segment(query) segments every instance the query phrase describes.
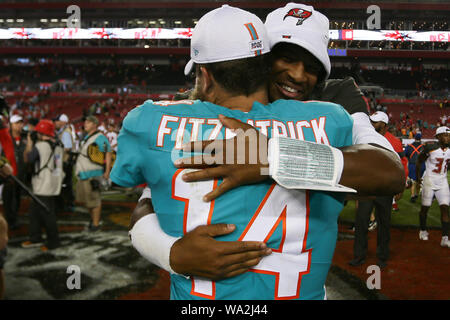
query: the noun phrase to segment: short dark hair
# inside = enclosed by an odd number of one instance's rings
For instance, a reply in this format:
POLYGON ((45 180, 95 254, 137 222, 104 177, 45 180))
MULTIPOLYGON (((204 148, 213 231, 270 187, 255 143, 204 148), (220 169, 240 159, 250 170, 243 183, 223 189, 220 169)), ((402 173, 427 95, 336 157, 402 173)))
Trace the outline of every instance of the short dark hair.
POLYGON ((229 92, 236 94, 241 94, 248 96, 252 94, 262 87, 267 86, 271 70, 271 66, 270 53, 263 54, 265 55, 214 63, 197 65, 200 67, 202 66, 207 68, 219 85, 229 92))

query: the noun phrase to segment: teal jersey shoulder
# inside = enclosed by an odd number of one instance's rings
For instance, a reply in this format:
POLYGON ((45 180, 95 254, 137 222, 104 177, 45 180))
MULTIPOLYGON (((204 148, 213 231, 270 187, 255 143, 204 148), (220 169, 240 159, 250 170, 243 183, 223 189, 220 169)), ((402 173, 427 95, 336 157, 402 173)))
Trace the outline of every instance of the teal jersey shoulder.
POLYGON ((192 140, 222 139, 232 137, 232 132, 223 128, 218 119, 220 114, 249 123, 268 136, 279 135, 327 144, 337 147, 351 145, 353 120, 342 107, 331 103, 280 100, 267 105, 255 103, 251 111, 247 112, 232 110, 207 102, 196 101, 156 102, 148 101, 131 111, 125 119, 118 140, 117 158, 110 178, 119 185, 132 186, 147 183, 152 191, 152 202, 163 230, 173 236, 181 236, 201 224, 230 223, 237 225, 234 233, 218 238, 225 241, 246 240, 266 241, 269 247, 274 248, 274 253, 266 258, 253 270, 234 278, 213 282, 195 279, 191 280, 172 274, 171 298, 179 299, 324 299, 324 285, 333 255, 337 234, 337 218, 343 206, 344 195, 331 193, 285 189, 269 182, 245 186, 231 190, 211 203, 204 203, 201 197, 221 184, 221 180, 186 183, 181 178, 186 171, 175 169, 173 160, 190 155, 181 153, 181 146, 192 140))

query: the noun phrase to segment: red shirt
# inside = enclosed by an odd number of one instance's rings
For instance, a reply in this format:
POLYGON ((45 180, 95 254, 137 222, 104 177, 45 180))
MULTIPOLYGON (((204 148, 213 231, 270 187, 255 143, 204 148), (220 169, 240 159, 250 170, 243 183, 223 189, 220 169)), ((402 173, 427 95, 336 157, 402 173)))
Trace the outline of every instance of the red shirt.
POLYGON ((13 170, 13 175, 17 175, 17 168, 14 150, 14 146, 13 141, 9 132, 8 128, 2 128, 4 129, 0 129, 0 142, 4 153, 6 158, 8 159, 13 170))
POLYGON ((408 161, 405 155, 404 156, 404 151, 403 146, 401 140, 396 137, 389 132, 386 132, 384 136, 389 142, 392 146, 395 152, 399 153, 400 158, 401 156, 401 161, 404 167, 405 175, 407 178, 409 173, 408 166, 408 161))

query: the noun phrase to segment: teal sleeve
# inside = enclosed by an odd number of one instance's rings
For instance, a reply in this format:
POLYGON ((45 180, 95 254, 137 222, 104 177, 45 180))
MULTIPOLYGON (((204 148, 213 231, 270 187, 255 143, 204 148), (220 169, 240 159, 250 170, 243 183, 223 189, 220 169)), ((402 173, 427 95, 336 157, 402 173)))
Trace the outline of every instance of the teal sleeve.
POLYGON ((142 149, 144 145, 141 140, 139 135, 137 135, 123 127, 120 132, 118 138, 118 147, 116 160, 111 172, 110 177, 113 182, 121 186, 128 187, 133 187, 145 183, 145 179, 142 173, 143 155, 142 149))
POLYGON ((109 142, 105 135, 99 135, 95 141, 95 143, 99 146, 99 150, 102 152, 111 152, 111 147, 109 142))
POLYGON ((330 139, 330 142, 333 147, 344 147, 349 146, 353 144, 353 123, 354 121, 350 114, 340 105, 334 103, 334 107, 332 115, 332 119, 334 119, 334 124, 333 126, 335 131, 330 133, 333 135, 330 139))

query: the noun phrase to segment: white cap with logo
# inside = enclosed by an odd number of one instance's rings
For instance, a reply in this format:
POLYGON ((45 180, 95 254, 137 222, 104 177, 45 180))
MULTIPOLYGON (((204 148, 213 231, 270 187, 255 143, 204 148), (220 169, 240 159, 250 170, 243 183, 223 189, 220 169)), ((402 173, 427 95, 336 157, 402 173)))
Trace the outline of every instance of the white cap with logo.
POLYGON ((68 122, 69 120, 67 115, 66 114, 62 114, 58 119, 60 121, 64 122, 68 122))
POLYGON ((329 77, 331 68, 331 64, 328 54, 329 30, 329 21, 327 17, 321 13, 317 11, 311 6, 295 3, 289 3, 285 6, 273 11, 267 15, 265 23, 270 40, 270 45, 272 49, 277 43, 284 42, 295 44, 307 50, 321 62, 326 72, 325 79, 329 77))
POLYGON ((450 129, 446 126, 440 126, 442 127, 438 127, 436 130, 435 136, 436 136, 443 133, 450 133, 450 129))
POLYGON ((12 115, 10 119, 10 123, 16 123, 20 121, 23 121, 23 118, 19 115, 12 115))
POLYGON ((370 116, 370 120, 374 122, 385 122, 383 123, 388 124, 389 120, 389 118, 387 114, 381 111, 376 111, 375 113, 370 116))
POLYGON ((270 51, 270 45, 266 30, 262 21, 255 15, 247 11, 227 5, 221 7, 213 10, 202 16, 194 28, 191 40, 191 49, 190 53, 191 59, 187 64, 184 71, 185 76, 192 72, 194 63, 203 64, 233 60, 257 56, 264 54, 270 51))

